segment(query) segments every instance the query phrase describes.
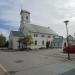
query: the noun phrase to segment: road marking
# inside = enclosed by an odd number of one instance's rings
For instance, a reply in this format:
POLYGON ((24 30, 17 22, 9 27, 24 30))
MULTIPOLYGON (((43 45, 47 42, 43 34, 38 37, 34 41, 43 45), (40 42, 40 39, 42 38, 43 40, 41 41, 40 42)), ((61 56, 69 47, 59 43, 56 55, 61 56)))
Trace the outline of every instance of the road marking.
POLYGON ((0 64, 0 75, 10 75, 8 71, 0 64))

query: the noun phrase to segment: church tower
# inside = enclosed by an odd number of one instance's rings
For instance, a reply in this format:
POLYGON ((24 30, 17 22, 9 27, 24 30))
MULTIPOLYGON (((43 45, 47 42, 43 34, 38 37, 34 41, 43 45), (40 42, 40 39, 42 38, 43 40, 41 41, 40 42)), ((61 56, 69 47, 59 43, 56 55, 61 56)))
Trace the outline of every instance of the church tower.
POLYGON ((21 24, 24 23, 30 23, 30 12, 29 12, 25 10, 21 10, 20 14, 21 16, 21 24))
POLYGON ((21 21, 19 30, 22 32, 26 32, 23 30, 25 29, 25 25, 30 24, 30 12, 29 12, 25 10, 21 9, 20 16, 21 14, 21 21))

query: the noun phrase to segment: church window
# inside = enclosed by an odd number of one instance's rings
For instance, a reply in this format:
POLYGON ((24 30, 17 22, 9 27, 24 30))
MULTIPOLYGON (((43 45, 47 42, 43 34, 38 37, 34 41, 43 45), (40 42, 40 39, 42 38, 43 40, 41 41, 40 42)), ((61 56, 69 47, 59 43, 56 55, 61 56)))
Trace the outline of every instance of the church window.
POLYGON ((34 36, 35 38, 35 33, 34 36))
POLYGON ((51 44, 50 40, 49 42, 48 40, 49 46, 51 44))
POLYGON ((44 37, 44 35, 41 35, 41 37, 44 37))
POLYGON ((37 45, 37 40, 35 40, 35 45, 37 45))
POLYGON ((48 35, 48 38, 50 38, 50 35, 48 35))
POLYGON ((26 16, 27 21, 28 20, 28 16, 26 16))
POLYGON ((42 42, 42 45, 44 45, 44 39, 42 42))
POLYGON ((38 34, 34 34, 34 37, 38 37, 38 34))
POLYGON ((38 37, 38 34, 36 34, 36 37, 38 37))

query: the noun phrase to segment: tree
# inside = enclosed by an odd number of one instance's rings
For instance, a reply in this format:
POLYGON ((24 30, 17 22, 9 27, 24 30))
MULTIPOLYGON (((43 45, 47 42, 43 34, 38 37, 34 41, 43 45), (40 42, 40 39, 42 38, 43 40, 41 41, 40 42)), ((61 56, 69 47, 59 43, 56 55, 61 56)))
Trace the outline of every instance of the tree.
POLYGON ((6 37, 1 34, 0 35, 0 47, 3 47, 5 45, 6 41, 6 37))
POLYGON ((29 47, 27 46, 33 44, 33 39, 31 35, 29 35, 25 37, 23 41, 24 46, 27 48, 29 47))
POLYGON ((4 47, 8 47, 9 45, 9 41, 7 40, 4 46, 4 47))
POLYGON ((19 45, 19 49, 21 47, 20 44, 24 42, 23 41, 24 37, 19 37, 18 41, 19 45))
POLYGON ((28 36, 20 37, 18 41, 19 43, 19 47, 20 49, 20 44, 22 44, 22 49, 25 48, 27 49, 29 47, 27 46, 33 44, 33 39, 31 35, 26 35, 28 36))

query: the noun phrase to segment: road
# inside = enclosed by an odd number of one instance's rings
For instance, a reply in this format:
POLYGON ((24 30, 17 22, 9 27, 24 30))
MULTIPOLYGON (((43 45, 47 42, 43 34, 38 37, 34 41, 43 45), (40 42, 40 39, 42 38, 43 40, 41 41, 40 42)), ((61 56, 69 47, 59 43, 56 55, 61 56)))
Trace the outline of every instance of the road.
POLYGON ((6 69, 10 72, 11 75, 72 75, 71 71, 72 72, 73 72, 74 75, 75 73, 74 74, 75 68, 75 54, 71 54, 71 60, 67 60, 67 54, 62 53, 62 49, 47 49, 49 50, 44 49, 46 50, 27 51, 0 51, 0 64, 2 64, 5 68, 6 69))

